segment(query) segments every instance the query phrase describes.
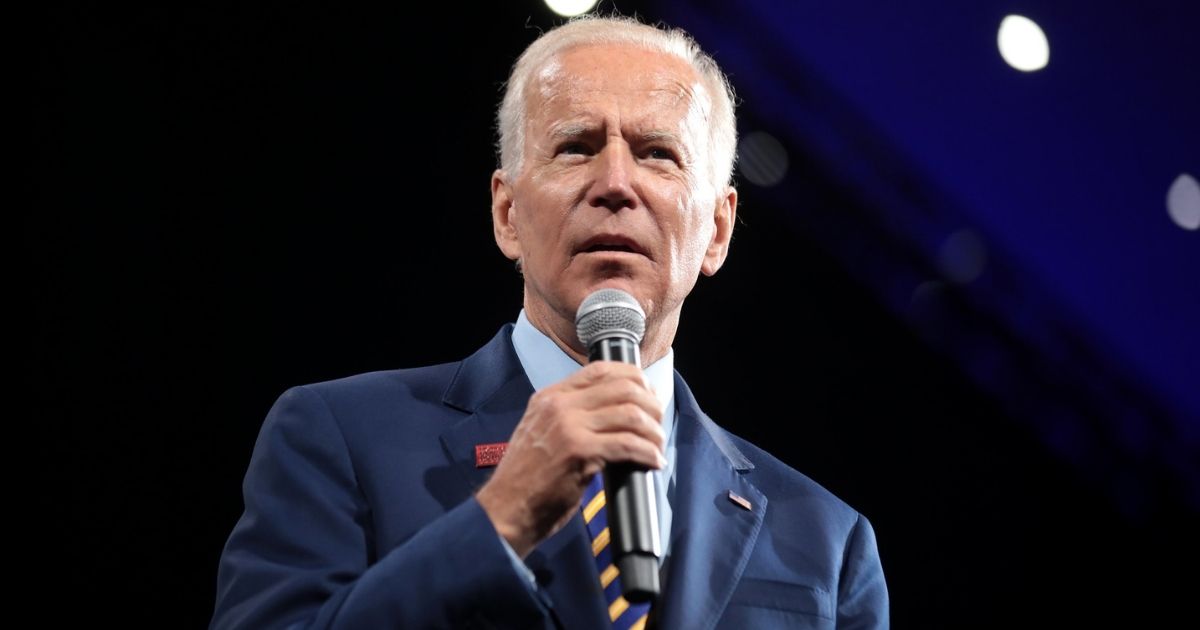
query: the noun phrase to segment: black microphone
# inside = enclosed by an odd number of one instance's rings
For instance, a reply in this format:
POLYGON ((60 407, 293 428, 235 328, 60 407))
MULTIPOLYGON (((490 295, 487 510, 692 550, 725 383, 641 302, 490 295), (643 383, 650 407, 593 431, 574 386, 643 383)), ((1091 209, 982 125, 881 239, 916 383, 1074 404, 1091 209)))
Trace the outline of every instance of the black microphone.
MULTIPOLYGON (((604 478, 610 542, 615 564, 618 570, 625 599, 633 603, 651 601, 657 598, 660 592, 658 561, 661 551, 656 497, 652 477, 646 467, 629 463, 610 463, 605 466, 604 478)), ((577 334, 581 343, 588 349, 589 361, 607 360, 628 363, 640 367, 639 345, 645 332, 645 315, 635 298, 623 291, 615 289, 601 289, 588 296, 579 307, 576 317, 577 334)))

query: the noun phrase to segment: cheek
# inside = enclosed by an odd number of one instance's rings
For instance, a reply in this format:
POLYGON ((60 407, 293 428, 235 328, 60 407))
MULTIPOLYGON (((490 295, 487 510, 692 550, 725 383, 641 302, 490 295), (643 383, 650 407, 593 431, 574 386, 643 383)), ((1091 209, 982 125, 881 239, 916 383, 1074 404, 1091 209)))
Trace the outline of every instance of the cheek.
POLYGON ((523 246, 527 251, 544 250, 556 240, 556 235, 561 229, 565 217, 558 208, 562 205, 558 200, 557 192, 551 187, 529 186, 526 193, 513 203, 519 210, 516 227, 523 246))
POLYGON ((676 261, 674 274, 683 277, 694 276, 698 273, 714 229, 713 222, 706 211, 693 202, 688 201, 686 197, 679 196, 677 206, 677 221, 674 227, 676 238, 674 246, 676 261))

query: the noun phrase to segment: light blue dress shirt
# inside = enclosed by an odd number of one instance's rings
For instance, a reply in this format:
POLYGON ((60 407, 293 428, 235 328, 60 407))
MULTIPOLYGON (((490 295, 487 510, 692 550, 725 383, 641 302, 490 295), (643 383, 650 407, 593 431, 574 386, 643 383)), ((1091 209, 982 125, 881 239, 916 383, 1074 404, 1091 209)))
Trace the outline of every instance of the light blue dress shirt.
MULTIPOLYGON (((662 426, 665 436, 665 451, 666 467, 651 474, 655 487, 658 512, 660 537, 663 553, 659 560, 661 566, 669 553, 669 536, 672 518, 671 501, 673 494, 676 455, 675 438, 676 413, 674 401, 673 348, 666 355, 643 370, 663 410, 662 426)), ((535 391, 563 380, 583 367, 564 352, 547 336, 531 325, 523 309, 519 315, 512 334, 512 343, 524 370, 535 391)), ((534 585, 534 576, 502 537, 516 568, 534 585)))

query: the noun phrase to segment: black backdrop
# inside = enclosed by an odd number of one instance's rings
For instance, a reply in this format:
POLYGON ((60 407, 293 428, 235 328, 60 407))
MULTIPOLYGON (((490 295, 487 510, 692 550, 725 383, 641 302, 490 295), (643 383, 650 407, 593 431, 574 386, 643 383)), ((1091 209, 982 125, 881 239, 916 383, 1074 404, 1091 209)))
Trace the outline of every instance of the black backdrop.
MULTIPOLYGON (((520 309, 520 279, 492 243, 488 210, 493 108, 511 60, 552 19, 540 5, 483 4, 454 19, 439 10, 377 6, 335 9, 308 3, 208 3, 199 7, 120 10, 98 5, 58 7, 38 21, 29 179, 36 204, 24 217, 21 279, 32 289, 28 381, 37 431, 34 528, 47 539, 38 549, 35 591, 50 597, 49 620, 77 615, 166 627, 201 627, 212 610, 217 555, 241 508, 239 485, 260 424, 273 399, 288 386, 366 371, 456 360, 479 346, 520 309)), ((1163 571, 1185 557, 1196 515, 1174 504, 1137 516, 1121 514, 1100 491, 966 381, 949 360, 928 349, 814 243, 745 185, 731 259, 718 277, 702 280, 685 307, 675 360, 710 415, 822 483, 867 515, 876 526, 898 628, 1027 624, 1036 608, 1059 620, 1149 622, 1183 610, 1195 579, 1166 579, 1163 571)), ((820 167, 798 156, 792 167, 819 178, 820 167)), ((826 203, 844 203, 831 188, 826 203)))

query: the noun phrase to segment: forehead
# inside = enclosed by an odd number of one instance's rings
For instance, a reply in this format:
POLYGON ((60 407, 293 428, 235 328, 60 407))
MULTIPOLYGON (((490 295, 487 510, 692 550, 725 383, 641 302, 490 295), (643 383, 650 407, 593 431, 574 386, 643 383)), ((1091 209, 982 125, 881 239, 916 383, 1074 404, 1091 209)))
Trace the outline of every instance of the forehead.
POLYGON ((677 56, 628 44, 596 44, 573 47, 554 56, 541 67, 528 87, 527 100, 530 121, 535 127, 558 119, 602 115, 615 108, 624 116, 680 121, 692 109, 703 106, 705 99, 698 75, 689 63, 677 56))

